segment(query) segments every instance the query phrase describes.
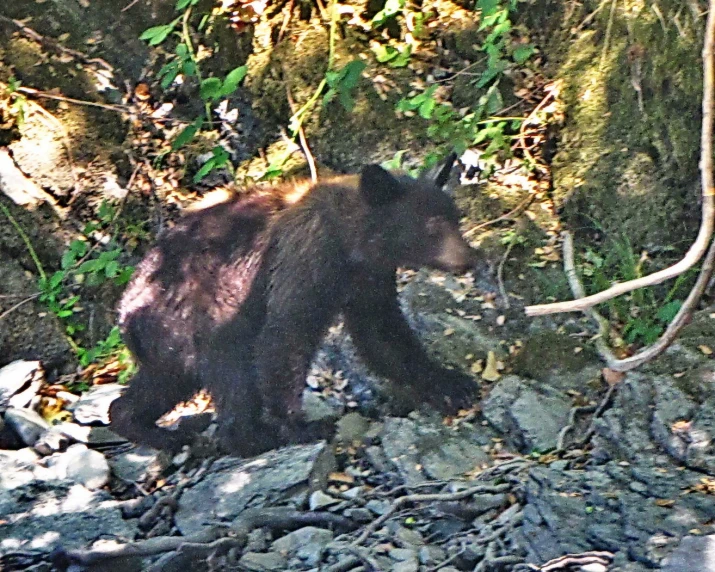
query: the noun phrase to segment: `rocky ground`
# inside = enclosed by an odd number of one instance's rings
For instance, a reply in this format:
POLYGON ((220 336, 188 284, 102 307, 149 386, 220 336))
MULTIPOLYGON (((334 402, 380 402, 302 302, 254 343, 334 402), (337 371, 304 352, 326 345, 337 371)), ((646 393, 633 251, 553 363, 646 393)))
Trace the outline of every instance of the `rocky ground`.
MULTIPOLYGON (((287 448, 253 459, 198 459, 182 454, 170 461, 151 450, 123 449, 105 426, 107 405, 120 389, 116 384, 98 385, 72 405, 72 418, 52 427, 31 409, 43 374, 38 362, 17 361, 0 370, 4 444, 13 439, 16 445, 0 452, 0 560, 5 570, 48 570, 53 568, 139 570, 220 569, 253 570, 525 570, 642 571, 658 568, 671 572, 713 570, 715 503, 715 452, 710 437, 715 421, 715 395, 712 360, 703 350, 715 329, 715 314, 705 309, 663 358, 644 370, 606 383, 600 365, 574 337, 542 330, 527 343, 532 357, 492 382, 483 381, 485 397, 476 411, 447 422, 426 413, 400 418, 369 419, 366 396, 380 386, 354 362, 349 341, 335 328, 316 362, 305 402, 311 416, 341 415, 336 442, 287 448), (364 391, 350 391, 341 411, 338 397, 320 389, 321 380, 345 375, 364 391), (579 357, 573 361, 551 360, 555 347, 579 357)), ((500 349, 500 328, 491 326, 499 312, 487 309, 479 322, 434 309, 414 315, 436 352, 454 350, 441 333, 448 322, 467 346, 500 349)), ((447 280, 432 281, 426 273, 413 279, 403 294, 406 308, 436 288, 449 293, 447 280)), ((483 302, 469 297, 451 306, 468 314, 483 302)))

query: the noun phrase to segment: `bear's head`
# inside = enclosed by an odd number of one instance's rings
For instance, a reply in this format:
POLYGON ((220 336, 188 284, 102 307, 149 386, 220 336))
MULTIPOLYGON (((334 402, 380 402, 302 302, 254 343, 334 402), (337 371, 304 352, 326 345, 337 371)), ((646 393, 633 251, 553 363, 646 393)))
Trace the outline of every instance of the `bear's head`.
POLYGON ((360 192, 368 204, 369 233, 367 237, 369 256, 376 263, 387 266, 428 267, 454 273, 462 273, 474 267, 477 261, 477 253, 462 236, 459 227, 459 213, 452 197, 443 189, 449 178, 456 156, 451 154, 446 161, 415 179, 404 174, 388 171, 378 165, 368 165, 363 168, 360 178, 360 192))

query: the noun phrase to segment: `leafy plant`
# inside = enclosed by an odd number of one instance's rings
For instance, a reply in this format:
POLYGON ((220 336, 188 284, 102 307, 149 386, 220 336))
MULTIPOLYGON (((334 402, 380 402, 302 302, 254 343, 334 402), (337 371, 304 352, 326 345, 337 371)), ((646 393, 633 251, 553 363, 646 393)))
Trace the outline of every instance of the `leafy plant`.
MULTIPOLYGON (((159 71, 161 89, 168 89, 181 74, 185 78, 195 78, 199 87, 199 95, 204 103, 204 117, 198 117, 181 130, 172 142, 172 150, 176 151, 191 142, 204 126, 212 127, 212 115, 214 107, 237 90, 247 73, 247 66, 239 66, 230 71, 224 78, 214 77, 204 77, 192 41, 189 23, 193 8, 199 0, 178 0, 175 7, 182 14, 170 23, 149 28, 140 35, 140 39, 147 41, 152 46, 158 46, 175 34, 179 39, 172 56, 159 71)), ((222 146, 218 145, 212 149, 212 157, 205 161, 193 178, 196 183, 214 170, 226 166, 231 168, 229 152, 222 146)))
MULTIPOLYGON (((534 52, 534 46, 521 44, 512 45, 511 37, 512 25, 509 15, 515 7, 515 1, 505 2, 501 0, 478 0, 477 7, 480 11, 480 30, 486 33, 481 49, 486 55, 486 68, 475 81, 476 87, 486 89, 471 110, 465 113, 455 110, 450 103, 439 99, 438 85, 429 86, 423 92, 400 100, 395 107, 397 111, 407 115, 415 114, 428 122, 425 134, 439 146, 437 150, 426 157, 425 164, 430 166, 451 150, 461 153, 470 147, 483 146, 481 158, 487 161, 498 152, 510 153, 513 134, 521 127, 522 117, 494 117, 505 107, 499 87, 500 78, 512 65, 523 65, 534 52)), ((377 60, 390 64, 403 55, 394 48, 386 47, 375 49, 377 60)), ((390 10, 387 3, 382 17, 388 15, 393 16, 398 13, 398 4, 390 4, 390 10)))
MULTIPOLYGON (((651 287, 633 291, 627 296, 617 298, 607 302, 608 314, 612 323, 620 327, 623 338, 628 343, 650 344, 655 342, 680 309, 682 301, 678 296, 684 283, 691 274, 687 273, 678 277, 672 287, 663 295, 659 296, 656 288, 651 287)), ((590 247, 583 255, 580 272, 585 279, 584 284, 589 294, 604 290, 611 286, 614 281, 625 281, 640 278, 645 274, 644 268, 649 258, 644 254, 638 255, 626 237, 608 238, 599 253, 590 247)))

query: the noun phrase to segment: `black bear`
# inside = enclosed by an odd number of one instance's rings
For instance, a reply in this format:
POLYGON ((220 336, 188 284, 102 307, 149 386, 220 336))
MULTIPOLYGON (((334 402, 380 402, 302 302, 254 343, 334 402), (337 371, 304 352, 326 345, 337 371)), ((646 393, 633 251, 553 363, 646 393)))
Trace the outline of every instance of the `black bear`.
POLYGON ((460 235, 458 211, 451 197, 443 190, 455 160, 453 155, 445 163, 416 179, 368 164, 359 175, 334 177, 312 185, 287 184, 243 198, 236 198, 187 215, 163 235, 141 263, 119 305, 119 319, 126 342, 138 362, 138 372, 123 395, 112 403, 109 416, 116 431, 132 441, 174 451, 190 439, 191 428, 169 431, 155 425, 157 418, 204 387, 212 395, 218 414, 218 445, 225 452, 249 456, 289 443, 305 442, 326 436, 332 427, 308 424, 301 417, 301 398, 308 369, 324 333, 340 313, 359 353, 373 371, 394 383, 402 399, 411 399, 410 407, 428 403, 447 413, 469 404, 477 385, 468 375, 436 365, 427 355, 400 310, 396 290, 397 266, 428 267, 456 273, 465 272, 476 264, 476 253, 460 235))

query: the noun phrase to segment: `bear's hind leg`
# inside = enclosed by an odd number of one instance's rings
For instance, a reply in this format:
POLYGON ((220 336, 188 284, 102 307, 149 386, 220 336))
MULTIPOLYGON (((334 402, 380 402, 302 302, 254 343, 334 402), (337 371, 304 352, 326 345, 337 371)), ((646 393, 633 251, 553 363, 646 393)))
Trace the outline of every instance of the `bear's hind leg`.
POLYGON ((199 427, 190 421, 181 424, 177 430, 162 429, 156 425, 157 419, 181 402, 192 397, 197 389, 165 373, 161 374, 142 367, 132 380, 129 386, 119 398, 112 402, 109 409, 111 428, 118 434, 135 443, 172 452, 178 452, 183 445, 189 443, 199 427))

